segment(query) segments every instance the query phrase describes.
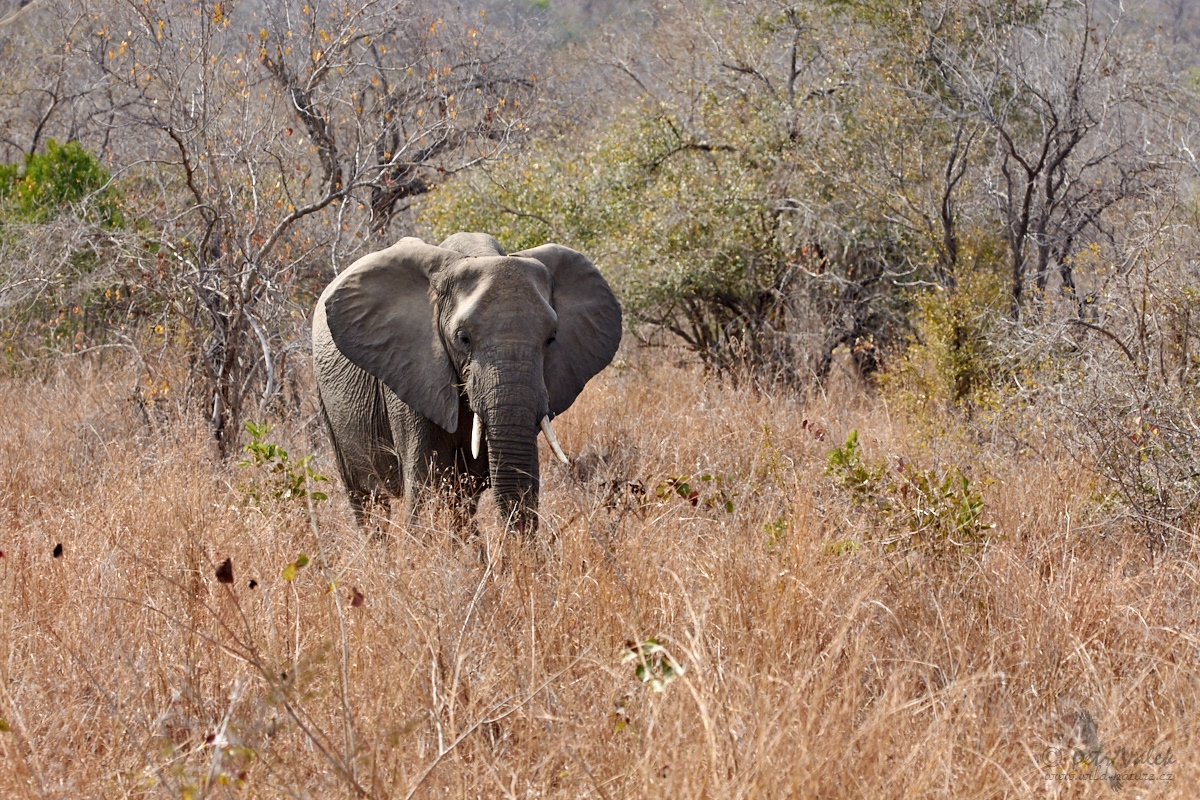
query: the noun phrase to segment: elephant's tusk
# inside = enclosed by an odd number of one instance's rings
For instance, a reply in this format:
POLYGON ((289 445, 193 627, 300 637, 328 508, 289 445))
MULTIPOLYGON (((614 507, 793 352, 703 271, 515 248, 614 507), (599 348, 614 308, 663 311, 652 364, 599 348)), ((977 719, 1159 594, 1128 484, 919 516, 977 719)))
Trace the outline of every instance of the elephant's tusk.
POLYGON ((554 453, 562 463, 569 465, 569 460, 562 450, 550 424, 550 420, 548 416, 544 416, 541 421, 541 428, 551 446, 554 453))
POLYGON ((472 458, 478 458, 480 451, 483 433, 483 423, 478 413, 474 414, 471 441, 471 448, 472 458))

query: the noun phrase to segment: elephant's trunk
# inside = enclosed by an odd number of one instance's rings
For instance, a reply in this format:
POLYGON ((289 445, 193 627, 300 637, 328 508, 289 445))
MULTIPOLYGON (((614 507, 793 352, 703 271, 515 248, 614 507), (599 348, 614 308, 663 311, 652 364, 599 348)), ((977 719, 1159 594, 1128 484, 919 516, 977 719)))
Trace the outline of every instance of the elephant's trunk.
POLYGON ((506 525, 528 535, 536 533, 539 483, 537 436, 538 428, 529 408, 506 409, 496 408, 488 417, 497 421, 486 426, 490 481, 499 514, 506 525))
POLYGON ((506 526, 531 536, 536 530, 539 483, 538 448, 539 419, 545 415, 548 403, 541 377, 541 360, 537 354, 513 350, 498 358, 483 360, 473 372, 469 391, 472 409, 482 418, 483 435, 486 439, 490 483, 499 515, 506 526))

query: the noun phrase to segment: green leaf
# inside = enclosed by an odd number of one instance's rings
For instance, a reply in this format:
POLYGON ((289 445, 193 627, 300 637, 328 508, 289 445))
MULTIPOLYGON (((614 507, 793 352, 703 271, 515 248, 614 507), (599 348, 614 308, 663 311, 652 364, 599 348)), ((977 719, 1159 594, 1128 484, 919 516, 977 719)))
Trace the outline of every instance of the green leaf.
POLYGON ((296 568, 302 568, 308 565, 309 561, 308 557, 305 554, 301 553, 296 560, 295 563, 296 568))
POLYGON ((296 565, 293 563, 289 563, 282 571, 281 575, 284 580, 289 582, 294 580, 296 576, 296 565))

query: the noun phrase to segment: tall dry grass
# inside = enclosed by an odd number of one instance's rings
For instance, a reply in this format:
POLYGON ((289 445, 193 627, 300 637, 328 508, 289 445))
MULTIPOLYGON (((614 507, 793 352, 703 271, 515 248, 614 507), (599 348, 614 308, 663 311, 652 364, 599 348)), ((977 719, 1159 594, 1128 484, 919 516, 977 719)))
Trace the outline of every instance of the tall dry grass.
MULTIPOLYGON (((489 507, 480 511, 481 540, 465 543, 434 504, 417 528, 374 540, 356 529, 336 478, 325 503, 268 499, 258 508, 236 487, 263 476, 215 461, 202 427, 147 419, 130 400, 135 374, 114 361, 70 362, 48 377, 0 379, 0 643, 0 795, 7 797, 929 797, 1077 797, 1107 794, 1105 782, 1062 779, 1063 763, 1048 764, 1048 748, 1088 741, 1076 712, 1089 711, 1108 754, 1170 754, 1175 763, 1156 769, 1119 763, 1121 773, 1150 772, 1173 780, 1124 782, 1130 797, 1197 797, 1198 650, 1195 551, 1184 545, 1153 556, 1141 540, 1109 529, 1090 507, 1090 477, 1052 452, 1017 457, 968 433, 923 443, 885 404, 849 389, 811 401, 751 394, 659 360, 631 361, 598 377, 556 427, 574 467, 543 461, 542 530, 535 544, 501 536, 489 507), (960 465, 982 489, 994 540, 982 553, 886 550, 871 543, 877 520, 822 475, 826 454, 856 428, 870 459, 960 465), (643 664, 650 677, 677 663, 683 674, 657 691, 639 678, 628 647, 654 639, 666 650, 643 664), (699 493, 694 506, 669 483, 686 475, 699 493), (280 572, 302 552, 312 559, 289 583, 280 572), (229 557, 235 583, 219 584, 214 569, 229 557)), ((269 435, 295 455, 313 452, 320 471, 335 472, 308 392, 269 435)))

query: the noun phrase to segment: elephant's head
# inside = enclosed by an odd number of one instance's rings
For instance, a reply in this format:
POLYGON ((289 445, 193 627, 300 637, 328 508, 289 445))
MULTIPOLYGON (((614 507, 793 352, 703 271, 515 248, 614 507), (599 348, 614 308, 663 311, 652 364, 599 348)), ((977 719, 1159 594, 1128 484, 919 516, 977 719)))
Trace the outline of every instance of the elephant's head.
POLYGON ((484 431, 490 481, 501 516, 520 530, 533 531, 539 484, 537 436, 544 422, 568 409, 589 379, 610 362, 621 338, 621 309, 604 278, 585 256, 561 245, 549 244, 507 256, 492 237, 482 234, 456 234, 437 247, 410 237, 361 261, 326 300, 328 327, 339 350, 348 360, 380 380, 411 408, 452 434, 466 428, 458 410, 463 393, 474 416, 473 439, 484 431))

